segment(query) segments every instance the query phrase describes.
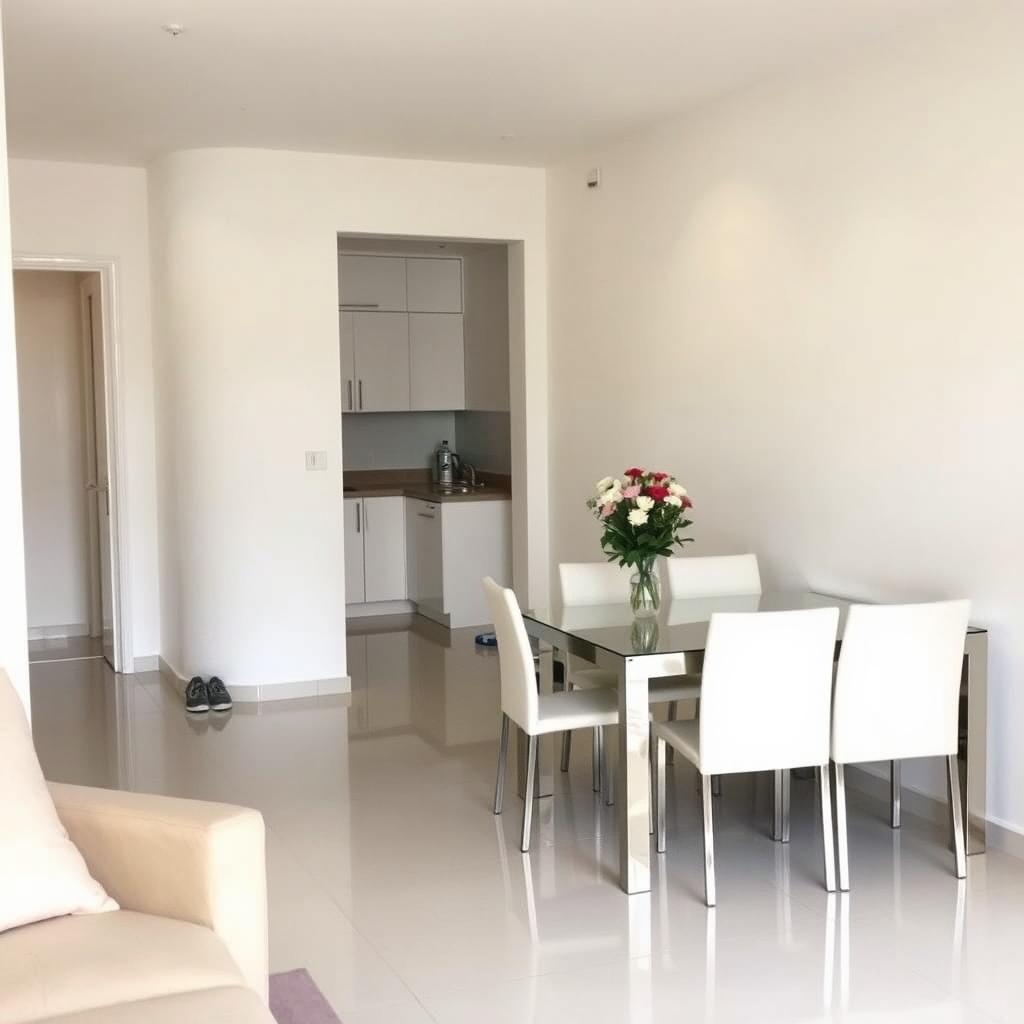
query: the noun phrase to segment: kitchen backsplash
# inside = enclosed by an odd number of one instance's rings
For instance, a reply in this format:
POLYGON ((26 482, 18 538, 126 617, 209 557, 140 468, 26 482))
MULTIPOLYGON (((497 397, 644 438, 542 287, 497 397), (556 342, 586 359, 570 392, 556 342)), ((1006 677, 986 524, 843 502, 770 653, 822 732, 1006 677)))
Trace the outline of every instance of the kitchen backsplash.
POLYGON ((481 470, 508 475, 511 471, 509 413, 500 412, 458 411, 454 412, 409 412, 344 414, 343 419, 343 468, 347 471, 403 469, 418 467, 432 467, 434 452, 440 440, 447 439, 454 450, 467 462, 481 470))

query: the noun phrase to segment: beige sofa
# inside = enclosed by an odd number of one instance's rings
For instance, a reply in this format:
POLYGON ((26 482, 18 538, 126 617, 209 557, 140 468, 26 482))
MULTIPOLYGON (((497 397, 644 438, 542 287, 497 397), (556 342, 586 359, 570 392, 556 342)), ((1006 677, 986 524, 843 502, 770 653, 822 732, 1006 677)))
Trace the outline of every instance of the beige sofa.
POLYGON ((0 933, 0 1024, 57 1020, 64 1024, 184 1024, 273 1024, 267 1005, 268 955, 264 825, 259 812, 227 805, 51 783, 51 791, 62 822, 96 878, 122 908, 115 912, 57 918, 0 933))

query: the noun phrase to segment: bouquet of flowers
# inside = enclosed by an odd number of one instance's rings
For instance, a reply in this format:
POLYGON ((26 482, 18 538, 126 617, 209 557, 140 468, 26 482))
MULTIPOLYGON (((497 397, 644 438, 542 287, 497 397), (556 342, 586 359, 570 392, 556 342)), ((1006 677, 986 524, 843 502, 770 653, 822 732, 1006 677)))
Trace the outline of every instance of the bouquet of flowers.
POLYGON ((680 532, 693 523, 685 516, 692 503, 685 489, 669 474, 634 467, 627 470, 621 480, 607 477, 597 483, 594 496, 587 501, 587 505, 603 527, 601 546, 609 561, 617 561, 620 566, 632 566, 636 570, 632 578, 631 603, 636 614, 654 614, 660 603, 660 589, 654 567, 656 557, 672 555, 673 545, 681 547, 694 538, 680 536, 680 532))

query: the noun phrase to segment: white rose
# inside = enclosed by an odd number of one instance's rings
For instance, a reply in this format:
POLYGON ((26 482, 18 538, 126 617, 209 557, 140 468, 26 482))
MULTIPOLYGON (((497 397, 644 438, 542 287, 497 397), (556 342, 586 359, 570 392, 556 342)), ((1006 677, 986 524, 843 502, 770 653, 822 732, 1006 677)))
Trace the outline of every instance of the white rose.
POLYGON ((664 499, 664 503, 676 507, 681 507, 682 503, 681 497, 671 494, 664 499))
POLYGON ((645 512, 648 512, 653 509, 655 503, 653 499, 643 495, 636 498, 636 502, 637 508, 645 512))
POLYGON ((683 497, 688 495, 686 489, 677 483, 673 482, 668 487, 671 495, 678 497, 683 497))
POLYGON ((595 485, 595 489, 598 494, 601 494, 607 491, 612 487, 613 481, 611 477, 605 477, 595 485))
POLYGON ((646 524, 648 519, 648 513, 639 507, 629 512, 628 521, 632 526, 641 526, 646 524))
POLYGON ((622 501, 623 496, 621 491, 613 487, 601 494, 598 500, 599 504, 603 505, 610 504, 616 504, 622 501))

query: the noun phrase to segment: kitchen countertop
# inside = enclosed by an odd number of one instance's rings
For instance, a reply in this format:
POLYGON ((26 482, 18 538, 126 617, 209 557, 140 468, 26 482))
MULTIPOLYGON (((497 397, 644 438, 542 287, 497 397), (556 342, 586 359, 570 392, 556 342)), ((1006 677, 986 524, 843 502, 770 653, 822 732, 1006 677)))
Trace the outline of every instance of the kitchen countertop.
POLYGON ((481 471, 476 475, 483 485, 466 494, 443 494, 436 492, 429 471, 421 470, 364 470, 345 472, 344 498, 399 496, 439 503, 470 502, 504 500, 511 499, 510 477, 481 471))

